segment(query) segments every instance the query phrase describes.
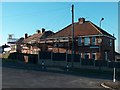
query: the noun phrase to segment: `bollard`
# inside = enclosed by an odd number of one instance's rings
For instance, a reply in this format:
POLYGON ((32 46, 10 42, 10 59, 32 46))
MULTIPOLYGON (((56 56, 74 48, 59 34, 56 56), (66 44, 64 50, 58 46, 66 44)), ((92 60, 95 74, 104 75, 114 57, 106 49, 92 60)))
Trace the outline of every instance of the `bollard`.
POLYGON ((44 61, 42 61, 42 69, 44 69, 45 68, 44 61))
POLYGON ((67 62, 67 67, 66 65, 67 71, 69 71, 69 66, 67 62))

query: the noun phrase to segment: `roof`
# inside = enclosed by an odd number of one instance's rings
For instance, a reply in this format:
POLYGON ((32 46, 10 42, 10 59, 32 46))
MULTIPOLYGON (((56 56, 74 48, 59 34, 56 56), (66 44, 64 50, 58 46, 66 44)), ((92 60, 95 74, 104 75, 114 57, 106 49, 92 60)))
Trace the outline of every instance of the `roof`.
POLYGON ((54 34, 52 31, 48 31, 44 32, 44 33, 41 38, 42 39, 46 38, 54 34))
POLYGON ((107 35, 113 37, 113 36, 104 30, 99 27, 93 23, 91 22, 101 33, 102 31, 102 34, 107 35))
MULTIPOLYGON (((95 35, 99 35, 100 34, 109 36, 114 38, 112 35, 107 32, 96 25, 89 21, 85 21, 83 24, 79 24, 79 22, 75 22, 74 25, 74 36, 76 37, 80 36, 95 35)), ((61 30, 57 32, 52 36, 50 37, 65 37, 72 36, 72 24, 71 24, 67 26, 61 30)))
POLYGON ((16 43, 16 44, 20 44, 23 43, 24 39, 25 38, 21 38, 17 40, 16 43))
POLYGON ((47 37, 52 34, 54 33, 51 31, 44 31, 46 32, 34 34, 29 37, 23 40, 25 41, 22 42, 27 43, 34 43, 40 40, 41 39, 43 39, 47 37))
POLYGON ((23 40, 25 41, 22 42, 26 43, 30 43, 31 41, 35 42, 37 40, 41 37, 43 33, 38 33, 34 34, 23 40))

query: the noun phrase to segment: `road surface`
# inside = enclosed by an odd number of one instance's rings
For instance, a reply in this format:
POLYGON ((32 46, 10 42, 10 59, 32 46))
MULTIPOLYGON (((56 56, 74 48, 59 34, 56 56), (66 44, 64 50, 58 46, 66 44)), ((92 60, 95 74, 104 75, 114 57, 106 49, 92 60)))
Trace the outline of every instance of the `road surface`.
POLYGON ((7 67, 3 65, 2 70, 2 87, 5 88, 103 88, 99 85, 103 82, 110 81, 112 80, 108 77, 103 75, 103 76, 90 75, 78 74, 78 75, 67 73, 59 73, 59 71, 58 69, 56 73, 54 69, 53 70, 49 70, 53 68, 51 68, 47 70, 37 70, 23 69, 25 68, 20 69, 16 68, 16 66, 11 67, 7 67))

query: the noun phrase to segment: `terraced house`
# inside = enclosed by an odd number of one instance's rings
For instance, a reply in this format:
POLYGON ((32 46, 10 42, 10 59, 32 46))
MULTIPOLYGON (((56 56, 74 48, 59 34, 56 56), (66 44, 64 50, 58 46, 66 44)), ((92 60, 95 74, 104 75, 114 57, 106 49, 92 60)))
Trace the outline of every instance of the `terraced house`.
POLYGON ((28 33, 25 33, 24 37, 19 38, 18 40, 14 41, 11 39, 13 41, 8 41, 9 44, 14 44, 10 46, 14 46, 12 47, 11 48, 11 52, 14 52, 12 53, 16 52, 30 54, 38 54, 39 51, 45 51, 47 46, 45 45, 39 44, 40 40, 43 39, 44 39, 48 36, 54 33, 51 31, 45 31, 45 30, 43 27, 41 31, 39 30, 35 31, 37 32, 32 35, 28 35, 28 33))
MULTIPOLYGON (((104 60, 114 60, 115 58, 114 51, 115 53, 115 37, 99 27, 90 21, 85 21, 85 18, 80 18, 77 20, 79 21, 74 23, 74 46, 75 52, 76 54, 80 54, 82 59, 87 59, 104 60)), ((69 25, 61 30, 50 36, 45 39, 41 40, 40 40, 39 44, 47 44, 48 46, 47 52, 48 51, 49 51, 61 53, 67 53, 71 54, 72 46, 72 40, 71 42, 72 36, 72 24, 69 25)))

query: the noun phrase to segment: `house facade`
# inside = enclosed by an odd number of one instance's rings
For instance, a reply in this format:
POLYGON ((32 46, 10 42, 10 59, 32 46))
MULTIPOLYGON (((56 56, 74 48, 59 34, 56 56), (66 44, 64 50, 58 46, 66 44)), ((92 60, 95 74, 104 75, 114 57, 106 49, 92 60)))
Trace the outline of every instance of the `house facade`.
MULTIPOLYGON (((74 24, 74 53, 76 54, 80 54, 82 59, 87 59, 104 60, 111 60, 109 61, 115 60, 115 54, 114 56, 115 48, 115 40, 116 38, 112 35, 108 33, 104 30, 99 27, 91 22, 92 21, 85 21, 85 18, 79 18, 77 23, 76 21, 74 24)), ((49 51, 61 53, 67 53, 71 54, 72 50, 72 24, 69 25, 61 30, 50 36, 43 40, 40 40, 39 44, 46 44, 48 47, 47 51, 49 51)))
POLYGON ((20 39, 17 43, 16 41, 17 47, 19 52, 23 53, 32 54, 38 54, 39 51, 43 51, 46 47, 45 48, 46 45, 37 44, 41 41, 39 40, 42 39, 48 38, 46 37, 50 35, 54 32, 50 31, 45 31, 45 30, 43 27, 41 31, 39 30, 37 30, 37 32, 35 34, 27 36, 29 35, 26 33, 24 38, 20 41, 20 39))
POLYGON ((74 53, 80 55, 81 59, 86 59, 103 60, 109 61, 115 60, 115 37, 96 25, 90 21, 86 21, 85 18, 79 18, 77 23, 76 21, 74 24, 74 33, 73 44, 72 43, 72 24, 69 25, 55 33, 54 33, 51 31, 45 31, 45 30, 43 27, 41 31, 39 30, 34 34, 33 35, 29 35, 26 33, 24 38, 20 38, 15 44, 15 48, 16 52, 26 53, 31 54, 38 54, 39 51, 44 51, 58 53, 65 53, 72 54, 72 45, 75 45, 74 46, 74 53))

